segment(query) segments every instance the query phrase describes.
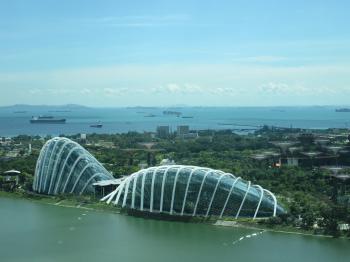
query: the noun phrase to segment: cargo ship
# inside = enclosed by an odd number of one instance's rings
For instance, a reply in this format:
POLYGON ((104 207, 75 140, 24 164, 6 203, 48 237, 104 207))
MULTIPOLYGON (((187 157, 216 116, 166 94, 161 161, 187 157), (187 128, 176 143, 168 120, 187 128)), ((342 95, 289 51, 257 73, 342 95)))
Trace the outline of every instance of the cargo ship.
POLYGON ((99 122, 95 124, 91 124, 90 127, 97 128, 102 128, 103 124, 102 126, 101 122, 99 122))
POLYGON ((175 115, 176 117, 180 117, 182 113, 177 111, 174 111, 167 110, 163 111, 163 114, 166 115, 175 115))
POLYGON ((64 124, 66 121, 67 120, 63 118, 59 119, 55 118, 52 116, 39 116, 37 117, 32 117, 32 120, 31 118, 30 123, 35 124, 37 123, 42 124, 64 124))
POLYGON ((144 115, 144 117, 156 117, 156 115, 152 114, 146 114, 148 115, 144 115))
POLYGON ((339 109, 334 110, 337 112, 350 112, 350 108, 341 108, 339 109))

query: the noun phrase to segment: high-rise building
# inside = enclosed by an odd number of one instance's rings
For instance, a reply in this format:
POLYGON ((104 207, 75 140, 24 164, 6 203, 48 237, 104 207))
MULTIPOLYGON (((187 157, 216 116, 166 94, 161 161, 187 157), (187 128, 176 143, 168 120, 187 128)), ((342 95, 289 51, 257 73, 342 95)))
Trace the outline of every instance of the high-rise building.
POLYGON ((187 125, 181 125, 177 126, 177 135, 180 136, 187 135, 189 132, 189 126, 187 125))
POLYGON ((162 138, 167 138, 170 134, 170 130, 169 126, 158 126, 157 129, 157 137, 162 138))

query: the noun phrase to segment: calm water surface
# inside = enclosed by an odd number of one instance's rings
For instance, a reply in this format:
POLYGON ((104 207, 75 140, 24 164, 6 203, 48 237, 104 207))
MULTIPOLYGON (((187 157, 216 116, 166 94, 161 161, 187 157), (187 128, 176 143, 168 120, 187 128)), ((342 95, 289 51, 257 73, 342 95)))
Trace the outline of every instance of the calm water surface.
POLYGON ((171 110, 180 112, 185 116, 189 116, 194 118, 186 118, 176 117, 172 115, 164 115, 162 111, 168 108, 152 108, 148 109, 132 108, 83 108, 73 109, 69 112, 51 112, 48 107, 36 107, 29 109, 24 113, 14 113, 14 109, 10 108, 0 108, 0 136, 13 136, 21 134, 36 135, 44 135, 48 134, 52 135, 65 134, 90 133, 121 133, 131 131, 155 131, 158 125, 169 125, 174 131, 178 125, 189 125, 191 129, 225 129, 230 128, 241 129, 254 128, 254 126, 270 125, 282 127, 286 127, 315 128, 319 129, 332 128, 346 128, 350 127, 350 113, 336 113, 334 107, 284 107, 280 108, 272 107, 248 107, 244 108, 226 107, 219 108, 207 107, 198 108, 192 107, 176 108, 171 110), (60 118, 67 118, 66 124, 30 124, 29 121, 32 116, 37 116, 40 115, 50 115, 60 118), (103 124, 103 128, 91 128, 89 124, 94 124, 99 121, 103 124), (144 117, 151 114, 155 117, 144 117))
POLYGON ((350 255, 350 241, 265 232, 256 236, 237 241, 241 237, 254 233, 260 233, 257 231, 244 229, 217 227, 208 225, 150 220, 123 215, 46 205, 23 200, 0 198, 0 261, 118 261, 151 261, 155 262, 162 261, 170 262, 174 261, 261 261, 281 261, 285 262, 296 261, 318 262, 327 261, 349 261, 350 255))

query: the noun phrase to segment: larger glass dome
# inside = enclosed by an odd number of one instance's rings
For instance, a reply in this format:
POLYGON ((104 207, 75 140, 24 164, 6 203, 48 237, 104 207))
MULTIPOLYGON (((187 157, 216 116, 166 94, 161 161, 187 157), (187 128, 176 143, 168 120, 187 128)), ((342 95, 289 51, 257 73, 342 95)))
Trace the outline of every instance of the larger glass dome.
POLYGON ((236 218, 243 217, 249 217, 254 219, 257 217, 270 217, 284 212, 283 208, 279 205, 274 194, 258 185, 253 185, 239 177, 221 171, 208 168, 194 166, 174 165, 164 165, 166 166, 153 167, 139 171, 131 175, 124 180, 117 189, 102 199, 108 203, 113 203, 122 207, 135 210, 154 213, 162 213, 181 216, 203 216, 232 217, 236 218))

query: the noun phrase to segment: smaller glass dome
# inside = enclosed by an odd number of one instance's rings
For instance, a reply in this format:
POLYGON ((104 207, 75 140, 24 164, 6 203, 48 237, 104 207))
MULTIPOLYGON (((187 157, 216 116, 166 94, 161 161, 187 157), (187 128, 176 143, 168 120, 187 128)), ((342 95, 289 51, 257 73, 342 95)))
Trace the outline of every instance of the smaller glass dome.
POLYGON ((112 175, 87 151, 77 143, 69 139, 60 137, 55 137, 55 138, 48 140, 42 149, 36 164, 33 186, 33 190, 40 193, 52 195, 71 193, 80 195, 84 193, 94 193, 94 188, 92 184, 101 180, 113 179, 112 175))

